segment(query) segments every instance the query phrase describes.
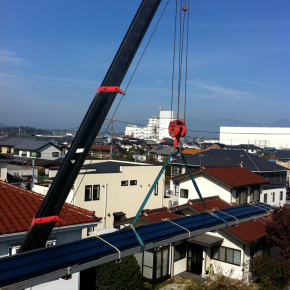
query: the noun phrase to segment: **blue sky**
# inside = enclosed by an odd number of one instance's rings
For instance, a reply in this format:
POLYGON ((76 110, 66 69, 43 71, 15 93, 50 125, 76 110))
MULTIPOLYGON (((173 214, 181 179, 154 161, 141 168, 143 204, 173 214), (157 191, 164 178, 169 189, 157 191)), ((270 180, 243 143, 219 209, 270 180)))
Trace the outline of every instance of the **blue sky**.
MULTIPOLYGON (((109 67, 114 56, 141 1, 133 0, 84 0, 50 0, 12 1, 0 0, 0 122, 10 125, 23 125, 47 128, 71 128, 79 125, 109 67)), ((289 119, 290 73, 290 55, 289 51, 290 35, 290 0, 245 0, 241 1, 223 0, 196 0, 190 2, 190 11, 187 101, 187 118, 210 119, 221 118, 235 118, 253 122, 270 122, 284 117, 289 119)), ((175 0, 170 0, 164 15, 122 102, 115 118, 122 121, 146 120, 153 115, 157 115, 159 105, 165 110, 170 110, 174 23, 175 0)), ((167 1, 163 1, 124 80, 121 89, 125 88, 153 29, 167 1)), ((120 99, 118 95, 109 117, 120 99)), ((183 109, 183 93, 181 107, 183 109)))

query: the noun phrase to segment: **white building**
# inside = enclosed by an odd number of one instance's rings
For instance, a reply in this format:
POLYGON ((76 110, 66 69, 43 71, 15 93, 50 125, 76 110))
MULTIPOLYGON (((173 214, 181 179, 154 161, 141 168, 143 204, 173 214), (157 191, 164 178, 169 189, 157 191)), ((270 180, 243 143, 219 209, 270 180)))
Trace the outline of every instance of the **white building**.
POLYGON ((150 118, 147 126, 145 127, 140 127, 136 125, 129 124, 126 128, 125 131, 125 135, 130 137, 142 139, 155 139, 155 141, 158 137, 159 117, 154 116, 150 118))
POLYGON ((274 147, 277 149, 290 148, 290 128, 285 128, 263 127, 220 127, 220 143, 230 145, 248 144, 252 144, 257 146, 261 148, 268 147, 274 147))
POLYGON ((183 113, 179 112, 179 113, 179 117, 177 112, 171 111, 161 111, 159 112, 159 116, 160 122, 159 120, 160 125, 159 130, 159 140, 163 139, 164 138, 171 138, 170 134, 169 136, 168 128, 170 121, 174 120, 178 120, 177 119, 178 116, 179 120, 183 120, 183 113))

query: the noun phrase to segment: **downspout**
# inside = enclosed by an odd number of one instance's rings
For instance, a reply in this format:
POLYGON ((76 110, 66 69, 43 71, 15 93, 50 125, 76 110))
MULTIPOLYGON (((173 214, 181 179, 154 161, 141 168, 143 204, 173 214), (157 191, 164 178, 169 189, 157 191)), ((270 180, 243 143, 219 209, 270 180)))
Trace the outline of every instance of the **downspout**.
POLYGON ((105 201, 104 214, 104 218, 103 229, 107 228, 106 227, 107 210, 107 191, 108 183, 106 183, 105 194, 105 201))
POLYGON ((171 278, 174 278, 174 254, 175 252, 173 244, 170 245, 171 247, 172 256, 171 254, 172 257, 171 264, 171 278))

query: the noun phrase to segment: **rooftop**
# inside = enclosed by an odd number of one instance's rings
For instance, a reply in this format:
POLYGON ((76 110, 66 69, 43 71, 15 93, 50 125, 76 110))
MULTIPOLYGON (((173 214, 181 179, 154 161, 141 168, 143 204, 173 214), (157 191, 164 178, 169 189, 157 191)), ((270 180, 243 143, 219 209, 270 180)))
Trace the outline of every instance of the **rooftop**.
MULTIPOLYGON (((152 223, 159 222, 165 219, 173 219, 178 218, 181 216, 171 212, 167 207, 163 207, 163 208, 152 209, 152 210, 147 209, 143 210, 138 219, 140 218, 147 219, 149 223, 152 223)), ((114 225, 127 224, 132 222, 134 218, 135 217, 130 217, 132 218, 128 218, 121 221, 115 222, 114 225)))
POLYGON ((57 148, 54 144, 48 141, 25 141, 21 143, 15 146, 14 145, 14 149, 31 150, 37 150, 45 146, 50 144, 51 145, 57 148))
POLYGON ((275 155, 275 159, 290 159, 290 150, 278 150, 278 151, 275 155))
MULTIPOLYGON (((112 173, 121 172, 121 167, 127 166, 125 167, 133 166, 131 167, 140 166, 155 166, 152 164, 147 163, 129 162, 124 162, 114 161, 110 160, 110 161, 101 162, 97 163, 87 164, 82 166, 82 169, 85 170, 92 170, 90 171, 89 171, 85 174, 92 173, 112 173)), ((162 165, 158 164, 156 165, 160 166, 162 165)))
MULTIPOLYGON (((199 154, 190 155, 185 157, 187 162, 189 166, 195 166, 199 167, 200 163, 206 166, 216 166, 233 165, 237 165, 242 164, 243 167, 251 171, 256 172, 265 172, 286 171, 285 167, 279 165, 268 161, 262 158, 244 151, 242 152, 238 150, 216 150, 212 149, 207 151, 202 152, 200 159, 199 154)), ((183 159, 179 159, 169 162, 173 165, 176 164, 183 164, 183 159)))
MULTIPOLYGON (((27 231, 32 221, 39 209, 45 196, 10 184, 6 182, 0 181, 0 235, 20 232, 27 231)), ((102 219, 94 216, 94 212, 90 211, 65 203, 59 216, 64 217, 64 221, 60 224, 58 221, 55 226, 63 226, 86 223, 95 222, 102 219)))
MULTIPOLYGON (((201 168, 191 171, 193 175, 201 173, 211 176, 218 179, 223 182, 231 186, 232 187, 236 187, 260 184, 266 184, 271 182, 267 179, 247 169, 240 166, 206 166, 202 165, 201 168)), ((170 179, 174 180, 178 180, 190 177, 189 176, 189 172, 172 178, 170 179)))

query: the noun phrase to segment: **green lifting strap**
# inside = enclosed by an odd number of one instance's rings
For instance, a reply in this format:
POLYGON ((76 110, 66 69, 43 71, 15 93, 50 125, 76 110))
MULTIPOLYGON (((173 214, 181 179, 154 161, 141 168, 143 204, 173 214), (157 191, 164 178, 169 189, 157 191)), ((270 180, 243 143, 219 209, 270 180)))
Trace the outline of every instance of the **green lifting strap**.
POLYGON ((228 225, 227 221, 226 221, 217 215, 213 212, 207 209, 201 194, 197 185, 194 179, 188 166, 184 156, 181 151, 180 149, 179 151, 180 153, 184 163, 185 163, 187 170, 191 178, 193 184, 199 197, 203 204, 205 209, 205 212, 210 214, 226 223, 226 227, 228 227, 228 225))
POLYGON ((130 227, 134 232, 141 246, 141 248, 140 252, 142 253, 144 251, 144 247, 145 247, 143 242, 141 238, 137 232, 135 228, 132 224, 129 224, 130 227))
POLYGON ((173 148, 169 155, 163 166, 154 182, 147 195, 144 200, 135 217, 132 223, 133 227, 134 226, 137 220, 145 206, 151 195, 161 176, 171 158, 172 155, 174 151, 174 149, 173 148))

